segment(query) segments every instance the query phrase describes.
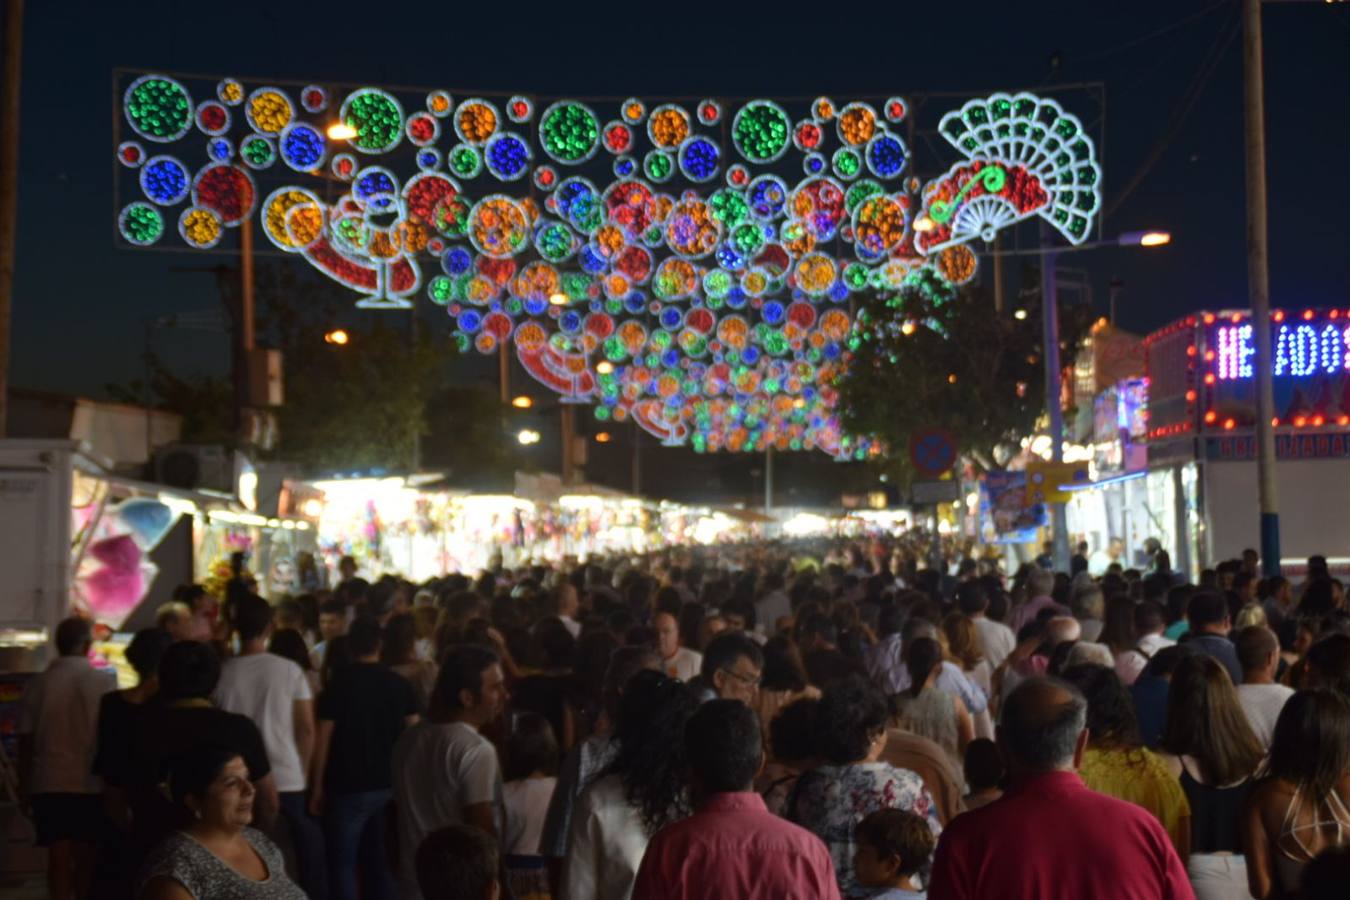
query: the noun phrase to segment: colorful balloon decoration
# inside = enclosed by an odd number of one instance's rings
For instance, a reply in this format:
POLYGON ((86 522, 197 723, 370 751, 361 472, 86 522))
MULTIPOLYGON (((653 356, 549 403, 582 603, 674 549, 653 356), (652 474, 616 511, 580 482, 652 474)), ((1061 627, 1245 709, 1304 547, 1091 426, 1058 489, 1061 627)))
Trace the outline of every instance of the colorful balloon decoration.
POLYGON ((977 258, 967 244, 1032 215, 1042 215, 1075 244, 1086 237, 1100 202, 1094 149, 1080 122, 1053 102, 1025 94, 979 99, 942 118, 941 132, 967 159, 927 186, 908 176, 910 151, 898 130, 909 111, 905 99, 837 103, 826 96, 794 109, 768 99, 666 103, 460 97, 441 89, 418 95, 363 86, 340 97, 312 84, 297 92, 224 79, 197 99, 175 78, 148 73, 127 86, 121 112, 134 138, 117 142, 117 159, 138 181, 142 194, 118 211, 119 230, 130 246, 160 243, 172 214, 187 246, 208 249, 255 210, 268 241, 361 294, 358 307, 410 308, 420 292, 448 312, 459 347, 493 354, 508 345, 530 375, 568 401, 592 403, 600 420, 632 421, 667 443, 689 443, 697 450, 818 449, 855 459, 877 449, 840 434, 831 382, 847 363, 854 332, 849 299, 860 292, 897 289, 921 270, 958 285, 974 278, 977 258), (186 162, 194 141, 207 149, 195 174, 186 162), (177 156, 153 155, 160 145, 176 144, 177 156))

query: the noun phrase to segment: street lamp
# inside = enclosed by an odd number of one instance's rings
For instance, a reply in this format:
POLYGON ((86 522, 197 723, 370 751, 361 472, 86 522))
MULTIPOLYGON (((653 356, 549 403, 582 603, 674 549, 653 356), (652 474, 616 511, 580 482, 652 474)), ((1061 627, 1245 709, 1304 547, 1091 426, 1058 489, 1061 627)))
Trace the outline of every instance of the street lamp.
POLYGON ((335 140, 350 140, 357 137, 358 133, 356 129, 344 121, 338 121, 328 126, 326 133, 329 138, 335 140))
POLYGON ((595 441, 598 443, 609 443, 612 439, 611 435, 607 432, 602 431, 595 435, 595 441))
POLYGON ((1153 247, 1165 245, 1171 243, 1171 233, 1166 231, 1150 230, 1152 231, 1139 231, 1123 233, 1118 237, 1118 245, 1123 246, 1134 246, 1153 247))
POLYGON ((520 395, 515 397, 511 400, 511 404, 514 408, 521 409, 529 409, 535 404, 531 397, 524 395, 520 395))
POLYGON ((522 445, 528 446, 536 444, 540 442, 541 436, 538 431, 530 429, 521 429, 516 436, 518 442, 522 445))
MULTIPOLYGON (((1041 246, 1028 252, 1041 255, 1042 277, 1043 347, 1045 371, 1045 389, 1053 463, 1063 464, 1063 411, 1060 401, 1060 375, 1059 322, 1055 273, 1056 259, 1059 253, 1113 244, 1124 246, 1156 247, 1170 243, 1170 233, 1162 231, 1131 232, 1120 236, 1115 242, 1105 241, 1061 249, 1053 244, 1054 236, 1047 222, 1041 221, 1041 246)), ((1053 568, 1058 571, 1069 571, 1070 553, 1067 529, 1067 512, 1064 502, 1051 503, 1053 526, 1053 568)))
POLYGON ((324 336, 324 341, 329 344, 343 346, 349 343, 350 339, 349 333, 342 329, 337 329, 327 332, 324 336))

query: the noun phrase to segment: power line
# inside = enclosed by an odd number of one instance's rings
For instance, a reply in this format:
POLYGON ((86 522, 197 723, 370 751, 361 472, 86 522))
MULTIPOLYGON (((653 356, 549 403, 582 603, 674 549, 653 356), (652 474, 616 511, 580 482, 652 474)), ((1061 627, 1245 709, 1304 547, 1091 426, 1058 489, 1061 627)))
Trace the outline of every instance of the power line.
POLYGON ((1116 211, 1130 195, 1143 181, 1151 170, 1162 157, 1178 134, 1230 46, 1240 30, 1241 22, 1235 15, 1218 34, 1186 91, 1174 107, 1167 127, 1155 142, 1144 161, 1114 199, 1102 209, 1100 220, 1103 221, 1116 211))
POLYGON ((1122 44, 1074 59, 1074 63, 1089 62, 1107 58, 1151 41, 1196 22, 1222 7, 1231 5, 1231 0, 1218 0, 1209 6, 1140 37, 1129 40, 1122 44))

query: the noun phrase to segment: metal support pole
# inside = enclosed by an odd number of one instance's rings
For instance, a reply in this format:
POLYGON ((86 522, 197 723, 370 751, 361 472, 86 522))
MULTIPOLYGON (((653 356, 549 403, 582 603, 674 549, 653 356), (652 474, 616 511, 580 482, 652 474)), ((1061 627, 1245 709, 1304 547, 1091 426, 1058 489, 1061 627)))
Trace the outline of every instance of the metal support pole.
POLYGON ((1262 45, 1260 0, 1243 0, 1244 36, 1244 77, 1248 284, 1254 334, 1253 364, 1256 378, 1256 440, 1261 557, 1263 573, 1266 577, 1278 576, 1280 569, 1280 549, 1275 445, 1272 421, 1274 410, 1269 291, 1262 45))
POLYGON ((773 512, 773 446, 769 445, 766 450, 765 457, 765 496, 764 507, 766 516, 772 516, 773 512))
MULTIPOLYGON (((1042 274, 1043 347, 1046 401, 1049 419, 1049 434, 1052 444, 1052 460, 1056 463, 1063 463, 1063 439, 1064 427, 1061 403, 1061 373, 1059 343, 1059 323, 1055 269, 1057 256, 1052 244, 1054 237, 1047 224, 1041 223, 1041 241, 1046 250, 1042 256, 1042 274)), ((1055 571, 1069 572, 1070 555, 1067 525, 1067 512, 1065 503, 1052 503, 1051 508, 1053 536, 1053 564, 1055 571)))
POLYGON ((1005 302, 1002 255, 998 253, 1001 243, 1001 234, 996 233, 993 245, 994 253, 993 275, 994 287, 994 304, 996 314, 1001 316, 1006 308, 1005 302))
POLYGON ((561 404, 560 409, 560 432, 562 445, 561 468, 561 479, 564 486, 572 485, 574 474, 574 445, 574 406, 570 404, 561 404))
POLYGON ((23 0, 6 0, 3 28, 3 88, 0 92, 0 438, 6 435, 8 376, 10 350, 10 329, 16 249, 20 91, 23 8, 23 0))
POLYGON ((245 442, 245 415, 250 403, 250 374, 251 352, 254 348, 255 334, 255 294, 254 261, 251 217, 245 217, 240 224, 240 284, 238 317, 235 321, 234 349, 235 415, 235 437, 241 444, 245 442))
POLYGON ((499 346, 499 377, 500 399, 504 407, 511 402, 510 392, 510 382, 508 350, 506 341, 500 341, 499 346))
POLYGON ((632 427, 632 494, 640 497, 641 483, 641 453, 640 442, 642 430, 635 422, 632 427))

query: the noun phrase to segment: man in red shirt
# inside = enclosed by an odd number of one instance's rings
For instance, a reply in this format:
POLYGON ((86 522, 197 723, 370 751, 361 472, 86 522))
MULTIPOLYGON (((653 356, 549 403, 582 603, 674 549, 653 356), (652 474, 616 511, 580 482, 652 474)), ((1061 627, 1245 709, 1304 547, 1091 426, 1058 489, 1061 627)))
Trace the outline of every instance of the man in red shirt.
POLYGON ((738 700, 714 700, 704 704, 687 723, 685 740, 696 810, 693 815, 658 832, 649 843, 637 875, 632 896, 635 900, 768 900, 840 900, 832 860, 824 843, 810 832, 770 813, 751 786, 763 763, 762 737, 757 715, 738 700))
POLYGON ((1034 676, 1016 687, 1004 705, 996 737, 1012 783, 999 801, 958 816, 943 831, 936 852, 929 894, 930 900, 999 900, 1073 900, 1107 896, 1117 900, 1195 900, 1185 870, 1160 822, 1139 806, 1090 791, 1075 772, 1087 744, 1086 701, 1076 688, 1055 679, 1034 676))

